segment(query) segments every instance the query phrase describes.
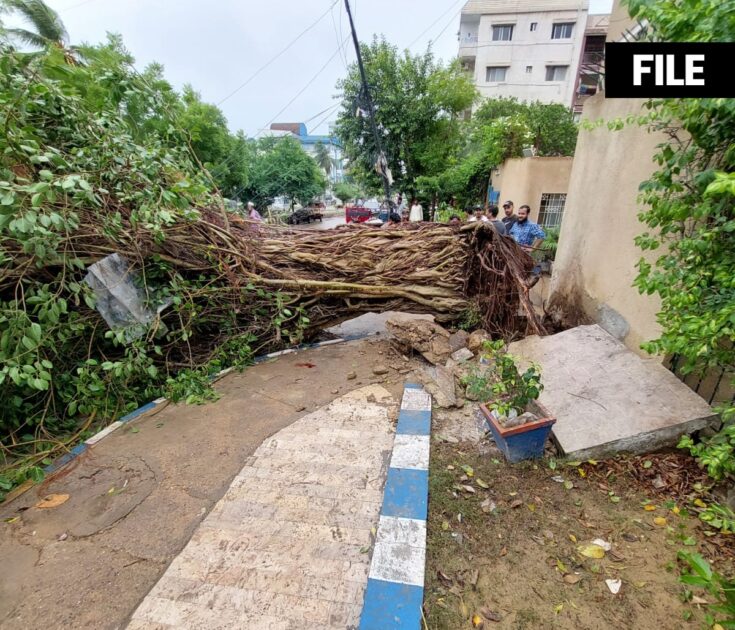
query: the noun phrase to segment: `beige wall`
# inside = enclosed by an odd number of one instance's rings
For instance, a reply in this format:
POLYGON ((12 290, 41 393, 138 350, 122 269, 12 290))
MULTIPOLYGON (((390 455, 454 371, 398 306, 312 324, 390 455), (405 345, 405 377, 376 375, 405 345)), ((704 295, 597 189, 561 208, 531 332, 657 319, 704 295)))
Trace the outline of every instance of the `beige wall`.
POLYGON ((516 210, 525 203, 531 207, 531 216, 533 220, 538 219, 539 209, 542 193, 567 193, 573 161, 572 157, 535 157, 533 158, 513 158, 506 160, 499 170, 499 175, 493 174, 492 180, 493 188, 500 191, 500 204, 507 200, 513 200, 516 210))
MULTIPOLYGON (((656 145, 664 139, 662 135, 649 133, 644 127, 632 124, 619 131, 611 131, 604 126, 591 130, 580 129, 551 284, 551 304, 566 312, 570 320, 574 320, 575 309, 580 309, 592 321, 610 320, 629 329, 623 340, 630 349, 646 355, 639 347, 642 342, 657 337, 660 330, 655 318, 660 306, 657 298, 640 294, 632 285, 637 273, 635 265, 643 254, 634 243, 634 237, 645 231, 637 216, 639 209, 637 202, 639 184, 654 171, 653 157, 656 145)), ((585 102, 584 119, 594 120, 623 118, 640 112, 643 101, 628 99, 604 99, 602 92, 585 102)))
POLYGON ((607 35, 607 41, 612 42, 619 41, 626 30, 633 28, 636 23, 629 15, 626 7, 621 4, 620 0, 614 0, 610 18, 610 23, 607 35))

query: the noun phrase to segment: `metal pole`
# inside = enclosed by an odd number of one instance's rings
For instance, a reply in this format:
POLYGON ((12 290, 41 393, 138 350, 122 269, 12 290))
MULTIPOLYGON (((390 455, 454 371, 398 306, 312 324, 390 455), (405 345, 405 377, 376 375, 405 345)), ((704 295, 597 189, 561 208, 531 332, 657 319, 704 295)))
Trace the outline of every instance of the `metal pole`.
MULTIPOLYGON (((371 98, 365 71, 360 50, 360 47, 356 32, 350 7, 349 0, 345 0, 345 5, 348 16, 360 74, 361 76, 362 88, 365 95, 365 99, 376 146, 378 153, 378 158, 384 154, 375 118, 374 106, 371 98)), ((381 173, 386 201, 392 206, 390 195, 390 185, 386 176, 381 173)))

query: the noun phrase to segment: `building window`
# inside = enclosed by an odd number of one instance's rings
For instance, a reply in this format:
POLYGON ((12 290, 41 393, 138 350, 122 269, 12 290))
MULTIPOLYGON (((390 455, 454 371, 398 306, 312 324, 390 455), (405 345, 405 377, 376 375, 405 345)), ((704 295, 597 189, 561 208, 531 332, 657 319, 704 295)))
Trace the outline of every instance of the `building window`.
POLYGON ((507 66, 499 66, 495 67, 486 67, 486 83, 504 82, 506 80, 507 66))
POLYGON ((530 25, 530 31, 536 31, 537 27, 537 22, 531 22, 530 25))
POLYGON ((574 23, 558 23, 553 25, 551 39, 568 39, 572 37, 574 23))
POLYGON ((527 65, 525 70, 527 74, 531 74, 533 70, 533 66, 529 66, 531 65, 528 66, 527 65))
POLYGON ((492 41, 511 41, 512 39, 514 25, 493 25, 492 28, 492 41))
POLYGON ((546 66, 546 81, 563 81, 566 79, 566 75, 568 66, 546 66))
POLYGON ((541 199, 538 224, 546 228, 555 228, 560 226, 565 205, 566 197, 566 193, 543 193, 541 199))

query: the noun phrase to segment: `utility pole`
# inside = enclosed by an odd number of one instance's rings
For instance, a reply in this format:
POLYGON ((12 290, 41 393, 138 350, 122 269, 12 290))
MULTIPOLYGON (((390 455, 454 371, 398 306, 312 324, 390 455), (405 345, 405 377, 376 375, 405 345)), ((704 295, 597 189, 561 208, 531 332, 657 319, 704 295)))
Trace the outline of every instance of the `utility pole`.
MULTIPOLYGON (((378 152, 378 161, 386 159, 375 118, 375 112, 362 59, 359 42, 357 36, 350 7, 349 0, 345 0, 345 5, 349 20, 353 42, 355 48, 358 66, 361 77, 362 88, 373 134, 376 148, 378 152)), ((383 184, 386 201, 391 208, 393 206, 390 195, 390 182, 382 168, 379 172, 383 180, 383 184)))

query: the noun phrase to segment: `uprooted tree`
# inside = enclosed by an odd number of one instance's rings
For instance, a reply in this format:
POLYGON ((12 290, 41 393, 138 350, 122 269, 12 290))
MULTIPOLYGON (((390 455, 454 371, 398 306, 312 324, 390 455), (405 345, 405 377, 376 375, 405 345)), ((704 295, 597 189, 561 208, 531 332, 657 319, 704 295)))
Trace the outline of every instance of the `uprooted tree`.
MULTIPOLYGON (((67 65, 60 51, 28 56, 7 50, 0 54, 0 122, 5 132, 0 140, 0 383, 0 482, 5 486, 40 472, 37 466, 47 455, 90 429, 160 395, 195 401, 210 396, 209 375, 226 366, 245 366, 256 352, 299 342, 321 325, 369 310, 399 309, 435 313, 440 320, 454 320, 473 308, 489 331, 506 336, 517 330, 519 303, 527 310, 523 325, 538 333, 542 330, 531 309, 523 282, 533 262, 512 242, 483 227, 458 230, 435 224, 387 230, 359 227, 319 232, 289 230, 248 221, 225 210, 221 199, 213 194, 208 174, 192 162, 189 147, 170 143, 153 133, 137 137, 113 100, 94 98, 90 67, 67 65), (147 308, 161 310, 137 339, 124 329, 110 329, 98 311, 97 295, 84 280, 91 266, 115 252, 124 256, 147 308)), ((126 87, 143 107, 149 98, 154 112, 156 96, 144 82, 130 81, 126 87)))

